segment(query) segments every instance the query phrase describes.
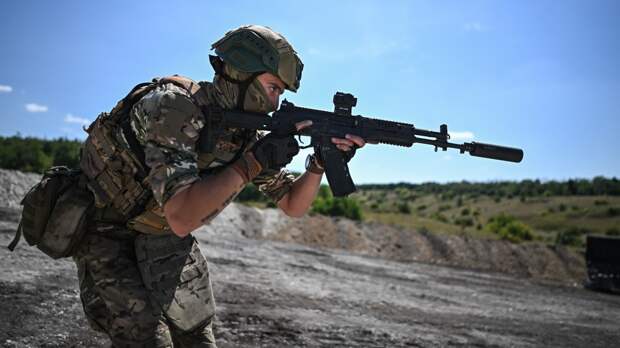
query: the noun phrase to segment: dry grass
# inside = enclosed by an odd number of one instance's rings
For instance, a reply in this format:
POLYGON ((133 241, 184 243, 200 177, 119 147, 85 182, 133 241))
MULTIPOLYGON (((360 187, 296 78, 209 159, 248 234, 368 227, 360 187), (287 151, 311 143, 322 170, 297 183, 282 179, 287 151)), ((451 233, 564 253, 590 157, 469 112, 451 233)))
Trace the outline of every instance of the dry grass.
POLYGON ((555 238, 556 234, 574 227, 596 234, 604 234, 613 229, 620 229, 620 197, 610 196, 558 196, 527 198, 523 200, 519 198, 508 198, 498 199, 486 196, 472 197, 459 197, 443 201, 438 195, 416 196, 414 192, 361 191, 354 196, 363 203, 365 219, 418 230, 423 228, 435 233, 466 234, 477 237, 496 238, 483 228, 489 219, 500 214, 511 215, 529 226, 541 240, 552 242, 555 238), (472 226, 461 226, 454 223, 460 218, 471 219, 472 226), (408 205, 410 213, 404 213, 398 208, 404 204, 408 205))

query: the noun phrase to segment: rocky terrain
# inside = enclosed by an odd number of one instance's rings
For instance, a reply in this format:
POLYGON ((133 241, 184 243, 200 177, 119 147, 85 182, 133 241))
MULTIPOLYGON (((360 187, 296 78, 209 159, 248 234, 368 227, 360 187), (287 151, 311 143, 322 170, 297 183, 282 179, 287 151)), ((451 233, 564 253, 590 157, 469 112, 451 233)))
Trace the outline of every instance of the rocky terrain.
MULTIPOLYGON (((218 310, 214 331, 220 347, 439 347, 449 346, 582 347, 613 347, 620 341, 620 297, 581 289, 584 274, 582 257, 570 251, 537 244, 514 245, 507 242, 476 240, 462 236, 448 236, 414 232, 376 224, 371 225, 317 216, 290 219, 274 210, 261 210, 232 204, 213 222, 195 233, 210 264, 218 310)), ((82 314, 74 265, 70 260, 52 260, 22 241, 14 253, 0 247, 0 347, 100 347, 108 344, 105 337, 89 328, 82 314)), ((0 244, 8 245, 19 222, 19 199, 38 176, 0 170, 0 244)))

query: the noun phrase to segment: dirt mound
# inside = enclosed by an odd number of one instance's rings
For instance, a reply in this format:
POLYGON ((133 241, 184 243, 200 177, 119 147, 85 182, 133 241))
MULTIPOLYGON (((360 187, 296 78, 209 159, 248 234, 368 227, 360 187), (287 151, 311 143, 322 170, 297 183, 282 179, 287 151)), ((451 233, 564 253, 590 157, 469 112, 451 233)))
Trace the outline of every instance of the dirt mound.
POLYGON ((585 276, 585 263, 582 256, 566 248, 551 246, 539 243, 514 244, 506 241, 481 239, 476 239, 465 236, 447 235, 413 231, 391 226, 374 223, 362 223, 344 219, 319 216, 307 216, 300 219, 289 219, 273 232, 264 231, 259 237, 267 239, 299 243, 319 247, 343 249, 363 254, 401 261, 415 261, 446 265, 471 269, 499 272, 517 276, 545 280, 558 281, 573 285, 580 284, 585 276))

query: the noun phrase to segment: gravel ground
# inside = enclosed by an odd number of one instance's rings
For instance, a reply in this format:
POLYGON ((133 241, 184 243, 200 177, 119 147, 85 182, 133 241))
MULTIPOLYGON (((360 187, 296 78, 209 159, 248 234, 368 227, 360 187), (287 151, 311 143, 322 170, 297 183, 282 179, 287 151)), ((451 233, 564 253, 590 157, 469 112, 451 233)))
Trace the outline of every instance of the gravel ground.
MULTIPOLYGON (((215 332, 219 347, 440 347, 451 346, 506 347, 614 347, 620 340, 620 297, 588 291, 580 288, 549 284, 495 273, 472 271, 416 262, 398 262, 341 251, 320 249, 292 243, 250 239, 237 236, 219 236, 205 229, 196 234, 210 263, 217 306, 215 332)), ((74 264, 67 260, 53 261, 35 249, 21 243, 15 254, 0 248, 0 312, 6 318, 0 322, 0 345, 7 347, 98 347, 107 345, 106 338, 88 327, 81 310, 74 264)), ((0 242, 6 245, 12 236, 15 223, 5 222, 0 226, 0 242)))
MULTIPOLYGON (((307 217, 297 220, 287 218, 275 210, 260 210, 232 204, 214 222, 195 233, 210 264, 217 306, 214 330, 220 347, 581 347, 616 347, 620 341, 620 297, 581 289, 579 285, 583 275, 583 258, 569 251, 536 244, 514 245, 506 242, 473 240, 469 238, 416 233, 381 225, 369 225, 322 217, 307 217)), ((83 315, 79 298, 75 266, 70 260, 52 260, 22 241, 14 253, 0 247, 0 347, 98 347, 110 345, 105 336, 90 329, 83 315)), ((13 237, 19 215, 19 199, 38 177, 0 170, 0 244, 7 245, 13 237)))

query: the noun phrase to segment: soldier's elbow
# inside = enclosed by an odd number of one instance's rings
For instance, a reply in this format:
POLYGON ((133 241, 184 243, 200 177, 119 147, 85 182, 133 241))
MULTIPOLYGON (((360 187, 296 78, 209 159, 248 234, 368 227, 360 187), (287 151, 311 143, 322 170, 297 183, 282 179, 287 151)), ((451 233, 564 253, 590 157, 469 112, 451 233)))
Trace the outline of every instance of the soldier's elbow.
POLYGON ((165 203, 163 209, 166 220, 169 226, 174 234, 180 237, 184 237, 190 234, 197 226, 193 226, 190 222, 190 220, 186 214, 184 209, 182 209, 183 205, 182 198, 180 194, 176 194, 178 195, 173 196, 169 201, 165 203))
POLYGON ((175 220, 167 218, 168 224, 175 235, 182 238, 190 234, 195 228, 192 228, 192 227, 175 220))
POLYGON ((287 216, 295 218, 299 218, 305 215, 307 211, 307 209, 296 207, 289 205, 280 205, 279 207, 287 216))

